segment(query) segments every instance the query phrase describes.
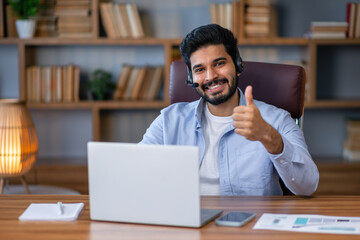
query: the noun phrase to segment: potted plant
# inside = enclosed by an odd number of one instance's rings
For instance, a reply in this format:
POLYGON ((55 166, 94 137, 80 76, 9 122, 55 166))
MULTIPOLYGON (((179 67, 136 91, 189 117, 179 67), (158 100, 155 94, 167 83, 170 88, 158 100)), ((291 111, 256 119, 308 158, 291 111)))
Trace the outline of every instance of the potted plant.
POLYGON ((8 0, 8 2, 10 6, 14 13, 18 18, 16 21, 16 26, 17 32, 20 38, 31 38, 34 36, 36 25, 36 18, 35 18, 39 9, 40 4, 40 0, 8 0))
POLYGON ((109 99, 113 91, 116 87, 115 83, 111 81, 112 75, 109 73, 103 70, 98 69, 93 72, 91 76, 90 80, 87 85, 87 88, 90 94, 90 96, 91 100, 93 95, 94 96, 96 100, 104 100, 109 99))

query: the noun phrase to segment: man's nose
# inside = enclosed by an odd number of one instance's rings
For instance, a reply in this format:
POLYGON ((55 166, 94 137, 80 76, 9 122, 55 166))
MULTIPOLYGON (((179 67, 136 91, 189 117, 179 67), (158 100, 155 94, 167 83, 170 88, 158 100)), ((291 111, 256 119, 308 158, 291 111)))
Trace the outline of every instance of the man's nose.
POLYGON ((208 68, 206 71, 206 76, 205 80, 207 81, 211 81, 217 77, 217 72, 212 68, 208 68))

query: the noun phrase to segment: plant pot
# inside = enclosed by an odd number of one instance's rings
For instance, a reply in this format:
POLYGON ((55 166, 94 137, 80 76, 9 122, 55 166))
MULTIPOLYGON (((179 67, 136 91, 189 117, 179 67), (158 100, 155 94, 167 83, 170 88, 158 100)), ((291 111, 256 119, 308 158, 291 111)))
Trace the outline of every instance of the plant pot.
POLYGON ((34 19, 25 19, 27 20, 21 19, 23 20, 16 20, 16 27, 19 38, 31 38, 34 36, 36 27, 36 20, 34 19))

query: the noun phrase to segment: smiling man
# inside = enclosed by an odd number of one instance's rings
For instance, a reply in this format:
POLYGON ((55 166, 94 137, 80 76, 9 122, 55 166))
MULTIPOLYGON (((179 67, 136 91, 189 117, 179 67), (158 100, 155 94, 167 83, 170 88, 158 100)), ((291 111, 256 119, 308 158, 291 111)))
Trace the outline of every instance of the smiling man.
POLYGON ((201 99, 190 103, 176 103, 162 110, 160 114, 149 127, 140 143, 149 144, 188 145, 194 145, 199 147, 200 190, 202 195, 281 195, 282 191, 279 180, 280 177, 289 190, 298 195, 311 195, 317 188, 319 177, 318 170, 309 153, 301 130, 286 111, 253 99, 251 86, 247 87, 244 94, 238 87, 238 78, 243 70, 242 61, 237 46, 237 41, 232 32, 215 24, 210 24, 195 29, 186 36, 179 47, 188 69, 188 82, 194 87, 201 99))

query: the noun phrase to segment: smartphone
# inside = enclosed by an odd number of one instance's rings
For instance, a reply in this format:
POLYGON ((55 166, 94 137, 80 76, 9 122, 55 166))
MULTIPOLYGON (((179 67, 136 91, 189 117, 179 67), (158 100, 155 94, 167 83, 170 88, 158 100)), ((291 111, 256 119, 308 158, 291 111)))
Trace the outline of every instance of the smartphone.
POLYGON ((256 214, 255 213, 243 212, 230 212, 225 215, 217 219, 216 219, 215 223, 216 225, 225 226, 239 227, 242 226, 248 222, 256 216, 256 214))

